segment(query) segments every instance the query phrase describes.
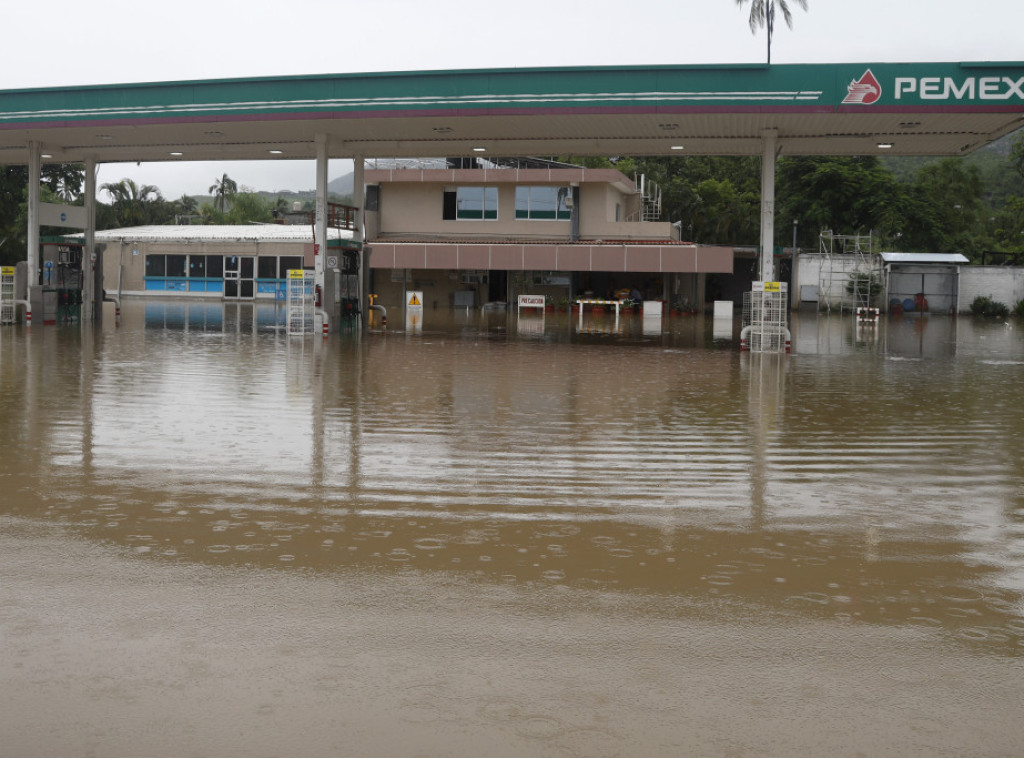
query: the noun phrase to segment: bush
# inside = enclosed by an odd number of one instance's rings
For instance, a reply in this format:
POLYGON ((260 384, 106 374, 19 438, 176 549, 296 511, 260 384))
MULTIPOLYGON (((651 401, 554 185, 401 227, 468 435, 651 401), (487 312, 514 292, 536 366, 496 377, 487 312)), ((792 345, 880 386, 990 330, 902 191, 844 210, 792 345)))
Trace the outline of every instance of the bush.
POLYGON ((847 293, 851 295, 866 295, 871 302, 882 292, 883 286, 878 277, 871 273, 856 271, 849 273, 845 288, 847 293))
POLYGON ((1016 317, 1020 318, 1024 318, 1024 299, 1020 299, 1015 305, 1012 312, 1016 317))
POLYGON ((990 296, 979 296, 975 298, 970 307, 972 314, 982 316, 988 318, 998 318, 1005 319, 1009 313, 1009 307, 1002 303, 994 301, 990 296))

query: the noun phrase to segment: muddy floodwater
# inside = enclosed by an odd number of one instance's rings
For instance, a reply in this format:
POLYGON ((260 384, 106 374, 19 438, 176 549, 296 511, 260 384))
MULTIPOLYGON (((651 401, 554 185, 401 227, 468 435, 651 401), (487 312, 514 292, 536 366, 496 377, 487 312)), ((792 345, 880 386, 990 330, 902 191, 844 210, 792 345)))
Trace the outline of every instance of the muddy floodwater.
POLYGON ((421 333, 407 333, 398 313, 386 332, 290 338, 273 305, 128 303, 119 325, 13 327, 0 327, 0 752, 12 756, 381 756, 1012 756, 1024 746, 1024 326, 941 316, 905 317, 862 328, 847 315, 795 314, 791 356, 740 354, 735 327, 688 315, 650 324, 639 317, 426 312, 421 333))

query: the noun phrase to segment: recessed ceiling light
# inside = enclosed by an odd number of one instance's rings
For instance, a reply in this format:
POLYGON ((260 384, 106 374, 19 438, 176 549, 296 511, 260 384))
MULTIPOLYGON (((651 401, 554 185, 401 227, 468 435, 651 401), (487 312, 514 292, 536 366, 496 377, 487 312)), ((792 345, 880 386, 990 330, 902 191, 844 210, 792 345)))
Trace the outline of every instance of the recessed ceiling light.
POLYGON ((887 142, 881 142, 876 145, 880 149, 890 149, 893 147, 893 143, 887 142))
POLYGON ((685 148, 681 145, 674 145, 669 149, 674 150, 682 150, 685 148))
POLYGON ((283 154, 283 151, 278 149, 271 149, 267 151, 269 152, 268 153, 276 155, 283 154))
POLYGON ((485 152, 487 148, 481 147, 474 147, 473 150, 475 152, 485 152))
POLYGON ((40 156, 43 159, 51 159, 53 158, 52 154, 47 154, 45 153, 40 156))
POLYGON ((172 156, 182 156, 183 154, 182 152, 178 151, 171 151, 169 154, 172 156))

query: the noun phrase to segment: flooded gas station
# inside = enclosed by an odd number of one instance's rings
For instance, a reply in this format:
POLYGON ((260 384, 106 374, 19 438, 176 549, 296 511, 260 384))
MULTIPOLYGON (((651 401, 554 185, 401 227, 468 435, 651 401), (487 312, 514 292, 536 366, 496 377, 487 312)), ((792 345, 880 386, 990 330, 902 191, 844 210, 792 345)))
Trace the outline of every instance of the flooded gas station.
POLYGON ((0 736, 11 755, 173 756, 393 755, 596 756, 641 755, 1009 755, 1024 741, 1018 694, 1024 681, 1024 331, 1001 323, 943 316, 892 318, 866 328, 848 316, 793 313, 790 355, 742 354, 735 329, 700 316, 666 318, 655 327, 638 317, 427 311, 421 332, 402 327, 301 338, 285 334, 275 305, 127 302, 119 324, 0 330, 0 481, 0 736))

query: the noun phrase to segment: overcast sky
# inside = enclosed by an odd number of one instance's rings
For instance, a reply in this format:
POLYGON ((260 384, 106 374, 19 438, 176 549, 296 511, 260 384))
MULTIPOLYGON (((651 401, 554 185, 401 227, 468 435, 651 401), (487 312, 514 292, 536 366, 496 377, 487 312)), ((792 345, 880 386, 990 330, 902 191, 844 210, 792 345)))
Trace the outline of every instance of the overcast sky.
MULTIPOLYGON (((260 0, 183 0, 157 5, 136 0, 51 0, 41 6, 20 1, 4 7, 4 36, 0 46, 0 89, 261 76, 443 69, 605 65, 713 64, 763 62, 767 51, 763 29, 752 35, 747 24, 749 4, 739 8, 735 0, 644 0, 624 3, 595 0, 518 0, 515 4, 457 0, 375 0, 371 3, 306 0, 293 4, 260 0)), ((1024 61, 1024 0, 809 0, 806 13, 792 0, 793 30, 778 22, 772 45, 772 63, 1024 61)), ((100 183, 126 178, 158 186, 166 198, 206 193, 213 180, 226 172, 242 186, 269 191, 310 189, 316 184, 311 162, 110 165, 100 168, 100 183)), ((332 161, 330 180, 351 170, 350 161, 332 161)))

